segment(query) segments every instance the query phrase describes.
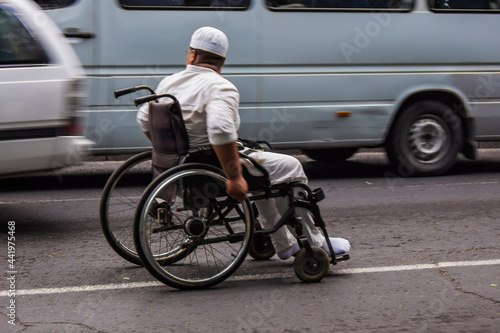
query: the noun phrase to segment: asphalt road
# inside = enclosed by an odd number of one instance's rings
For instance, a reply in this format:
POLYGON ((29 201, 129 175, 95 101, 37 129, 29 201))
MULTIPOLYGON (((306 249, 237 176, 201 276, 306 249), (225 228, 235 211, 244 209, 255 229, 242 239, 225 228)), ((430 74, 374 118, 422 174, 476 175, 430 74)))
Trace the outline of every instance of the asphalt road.
POLYGON ((268 261, 258 262, 248 259, 231 278, 212 288, 201 291, 179 291, 158 283, 144 268, 132 265, 117 256, 107 244, 100 230, 97 207, 105 181, 120 162, 93 162, 48 174, 0 180, 0 270, 3 276, 0 292, 0 332, 333 332, 498 332, 500 323, 500 149, 480 150, 480 161, 461 161, 445 176, 429 178, 399 178, 390 172, 384 155, 380 153, 360 153, 346 163, 330 165, 317 163, 299 155, 313 187, 323 187, 327 198, 319 204, 330 234, 347 238, 352 242, 351 260, 331 266, 330 273, 319 283, 308 284, 300 282, 293 272, 293 260, 281 261, 275 257, 268 261), (16 243, 9 249, 8 238, 13 236, 16 243))

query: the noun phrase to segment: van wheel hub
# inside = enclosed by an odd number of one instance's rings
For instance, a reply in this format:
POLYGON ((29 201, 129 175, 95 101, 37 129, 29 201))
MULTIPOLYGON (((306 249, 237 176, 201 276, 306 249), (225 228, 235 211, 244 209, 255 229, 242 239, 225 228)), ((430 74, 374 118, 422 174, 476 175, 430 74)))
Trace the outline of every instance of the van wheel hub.
POLYGON ((414 156, 423 162, 429 162, 436 158, 443 149, 446 143, 447 137, 446 132, 443 128, 437 121, 430 119, 422 119, 415 122, 410 129, 408 139, 408 143, 413 156, 414 156))

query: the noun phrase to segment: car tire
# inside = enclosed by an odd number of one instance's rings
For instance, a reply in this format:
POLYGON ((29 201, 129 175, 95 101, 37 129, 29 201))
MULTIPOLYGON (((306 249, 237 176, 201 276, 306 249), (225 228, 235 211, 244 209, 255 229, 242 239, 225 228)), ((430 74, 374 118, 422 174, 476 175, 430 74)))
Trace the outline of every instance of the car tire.
POLYGON ((458 153, 463 144, 463 132, 461 119, 449 106, 441 102, 432 100, 424 100, 413 104, 406 108, 397 118, 394 123, 386 144, 386 151, 389 159, 398 174, 403 177, 418 176, 433 176, 442 174, 449 170, 455 162, 458 153))

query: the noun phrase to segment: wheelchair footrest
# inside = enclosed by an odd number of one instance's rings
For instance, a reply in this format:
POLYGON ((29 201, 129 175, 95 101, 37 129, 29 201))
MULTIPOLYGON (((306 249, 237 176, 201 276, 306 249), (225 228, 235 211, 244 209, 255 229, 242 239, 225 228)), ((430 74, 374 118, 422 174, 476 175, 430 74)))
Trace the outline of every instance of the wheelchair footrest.
POLYGON ((315 203, 322 201, 325 197, 324 190, 323 192, 322 188, 318 188, 313 190, 311 195, 309 198, 310 202, 315 203))
POLYGON ((335 257, 334 264, 338 262, 345 261, 346 261, 350 259, 350 255, 348 254, 336 254, 335 257))

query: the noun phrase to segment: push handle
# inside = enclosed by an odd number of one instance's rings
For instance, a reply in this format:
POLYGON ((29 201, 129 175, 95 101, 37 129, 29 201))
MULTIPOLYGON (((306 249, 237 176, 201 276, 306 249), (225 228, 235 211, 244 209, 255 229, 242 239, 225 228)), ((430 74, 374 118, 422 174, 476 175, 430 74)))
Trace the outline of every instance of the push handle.
POLYGON ((147 90, 152 94, 154 94, 155 93, 153 89, 150 87, 146 85, 136 85, 138 86, 129 87, 115 90, 114 93, 115 98, 119 98, 121 96, 135 92, 139 90, 147 90))
POLYGON ((175 103, 178 103, 178 101, 173 95, 167 94, 162 94, 158 95, 154 94, 153 95, 149 95, 141 97, 135 98, 134 101, 135 105, 137 106, 144 103, 161 98, 168 97, 172 99, 175 103))
POLYGON ((141 97, 135 98, 134 101, 135 105, 138 106, 141 104, 154 100, 158 97, 157 96, 153 94, 154 95, 149 95, 141 97))

